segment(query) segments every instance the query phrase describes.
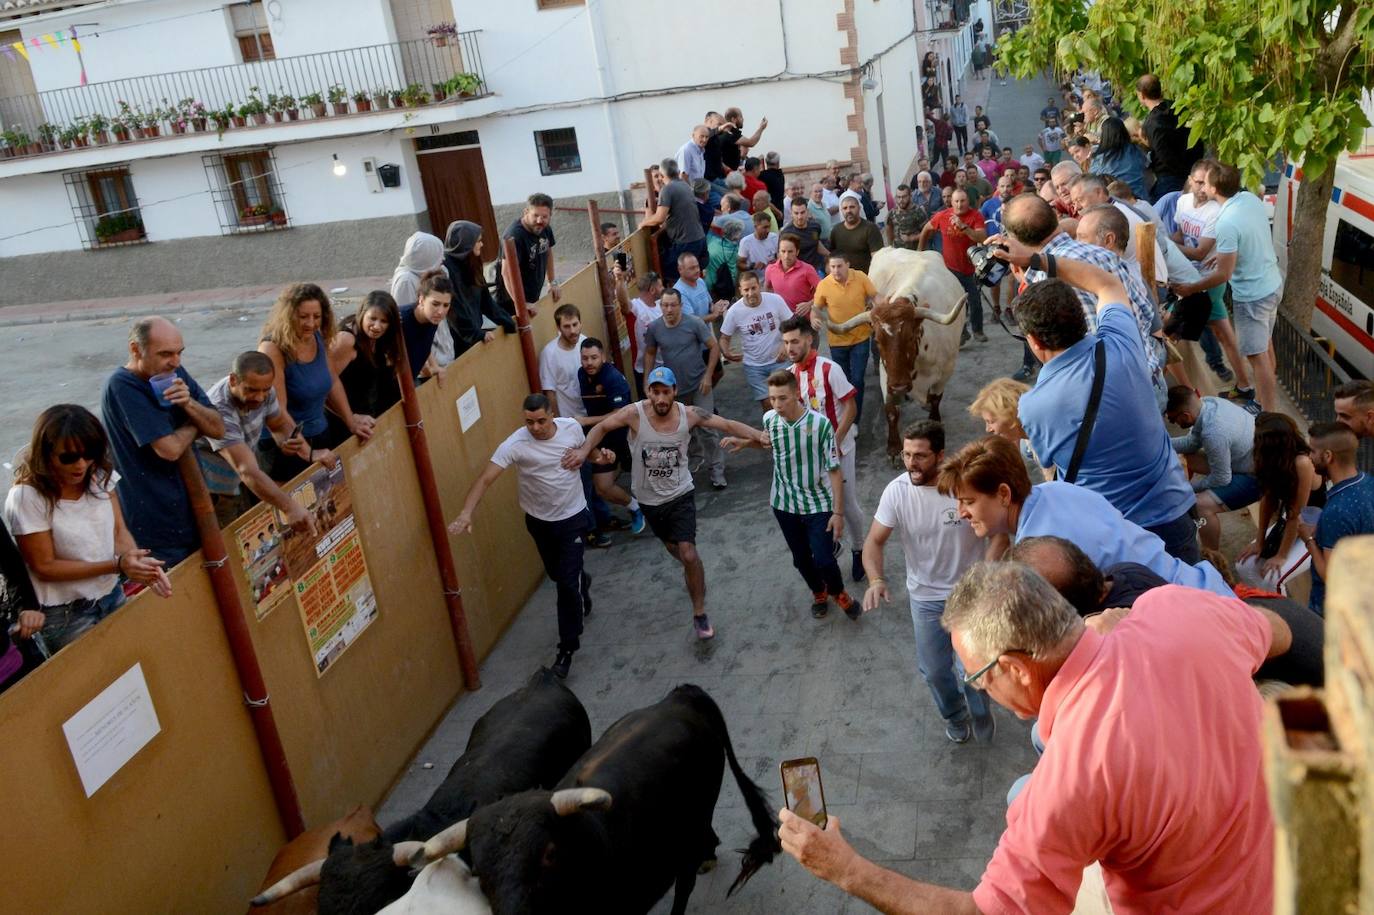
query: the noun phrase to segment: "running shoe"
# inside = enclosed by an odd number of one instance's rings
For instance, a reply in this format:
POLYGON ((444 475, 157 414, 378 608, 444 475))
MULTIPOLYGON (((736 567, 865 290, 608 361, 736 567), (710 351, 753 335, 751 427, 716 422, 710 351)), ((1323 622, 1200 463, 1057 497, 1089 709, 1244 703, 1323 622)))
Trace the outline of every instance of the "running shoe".
POLYGON ((861 605, 853 600, 846 592, 842 592, 834 597, 835 602, 845 613, 852 620, 857 621, 863 614, 863 610, 861 605))
POLYGON ((827 592, 823 591, 818 593, 813 593, 813 602, 811 606, 811 615, 816 619, 822 619, 828 615, 829 605, 829 597, 827 592))
POLYGON ((1024 383, 1030 381, 1034 374, 1034 368, 1032 367, 1023 365, 1018 371, 1011 376, 1013 380, 1024 383))
POLYGON ((1233 387, 1218 394, 1219 397, 1235 402, 1255 401, 1255 388, 1242 389, 1237 386, 1233 387))
POLYGON ((566 679, 569 675, 572 656, 572 652, 560 650, 557 654, 554 662, 551 667, 551 671, 560 679, 566 679))
POLYGON ((962 744, 968 742, 973 735, 971 721, 967 720, 946 723, 945 732, 948 739, 957 744, 962 744))
POLYGON ((852 550, 852 556, 851 577, 855 583, 862 581, 866 578, 866 573, 862 559, 862 552, 858 550, 852 550))
POLYGON ((585 542, 587 546, 599 549, 604 549, 609 548, 612 544, 612 538, 608 535, 599 531, 595 531, 585 535, 585 542))
POLYGON ((987 336, 981 331, 977 331, 972 334, 973 339, 980 343, 984 343, 988 342, 987 336))
POLYGON ((639 534, 643 532, 646 526, 646 522, 643 512, 639 508, 631 511, 631 518, 629 530, 633 534, 639 534))
POLYGON ((708 640, 714 637, 715 633, 706 614, 694 616, 693 621, 694 630, 697 636, 701 640, 708 640))

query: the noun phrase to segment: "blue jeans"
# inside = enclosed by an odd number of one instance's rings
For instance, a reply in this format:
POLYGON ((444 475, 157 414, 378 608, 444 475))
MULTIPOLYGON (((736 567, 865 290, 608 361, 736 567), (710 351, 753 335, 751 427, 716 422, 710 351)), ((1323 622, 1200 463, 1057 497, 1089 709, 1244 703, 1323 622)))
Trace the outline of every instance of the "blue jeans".
POLYGON ((940 620, 946 603, 942 600, 914 600, 910 602, 916 641, 918 670, 930 689, 940 714, 948 723, 967 721, 969 717, 984 718, 990 714, 986 693, 976 688, 963 686, 964 669, 953 649, 950 635, 941 627, 940 620))
POLYGON ((55 652, 74 641, 126 602, 121 582, 117 582, 111 591, 98 599, 80 599, 60 605, 46 606, 42 608, 46 617, 41 633, 49 651, 55 652))
POLYGON ((968 298, 966 307, 971 331, 975 333, 983 333, 983 317, 981 285, 973 274, 953 273, 967 294, 968 298))
POLYGON ((1204 328, 1199 340, 1200 347, 1203 351, 1207 365, 1214 370, 1225 367, 1224 356, 1220 344, 1210 326, 1204 328))
POLYGON ((1181 176, 1172 176, 1166 175, 1157 177, 1154 185, 1151 190, 1150 197, 1150 203, 1156 202, 1165 194, 1183 189, 1186 179, 1181 176))
POLYGON ((1190 565, 1195 565, 1202 560, 1196 524, 1196 512, 1192 509, 1182 515, 1168 522, 1144 528, 1164 541, 1165 550, 1170 555, 1190 565))
POLYGON ((834 540, 827 526, 831 513, 798 514, 781 511, 775 508, 773 512, 791 553, 794 565, 814 594, 829 593, 832 597, 844 592, 843 580, 833 553, 834 540))
POLYGON ((856 415, 855 420, 856 425, 862 413, 865 374, 870 354, 872 341, 871 337, 859 343, 847 346, 831 345, 831 357, 844 372, 846 377, 855 388, 856 415))

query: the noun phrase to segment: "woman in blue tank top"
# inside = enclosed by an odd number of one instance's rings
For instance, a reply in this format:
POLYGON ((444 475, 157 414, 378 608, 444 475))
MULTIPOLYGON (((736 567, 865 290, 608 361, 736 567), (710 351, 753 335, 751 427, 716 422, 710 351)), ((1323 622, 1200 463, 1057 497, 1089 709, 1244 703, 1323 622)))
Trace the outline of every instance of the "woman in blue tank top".
POLYGON ((281 294, 264 324, 258 350, 270 357, 276 369, 274 385, 278 403, 291 428, 300 427, 299 438, 278 443, 265 425, 259 447, 265 471, 275 480, 288 481, 305 469, 319 451, 339 443, 329 439, 325 405, 340 418, 348 431, 363 440, 369 438, 376 420, 351 411, 345 392, 328 359, 328 347, 336 331, 330 300, 316 284, 301 283, 288 286, 281 294))

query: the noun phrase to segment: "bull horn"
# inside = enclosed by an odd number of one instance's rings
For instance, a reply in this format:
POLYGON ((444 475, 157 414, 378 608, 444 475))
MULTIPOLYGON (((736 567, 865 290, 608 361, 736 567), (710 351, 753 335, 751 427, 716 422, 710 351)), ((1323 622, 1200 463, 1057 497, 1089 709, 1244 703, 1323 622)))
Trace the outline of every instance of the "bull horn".
POLYGON ((267 905, 305 888, 320 883, 322 870, 325 860, 321 859, 306 865, 288 875, 250 901, 251 906, 258 907, 267 905))
POLYGON ((406 868, 411 866, 411 862, 416 853, 423 853, 425 843, 418 841, 405 841, 393 845, 393 862, 397 867, 406 868))
POLYGON ((916 317, 930 320, 943 325, 948 325, 952 323, 966 304, 968 297, 965 293, 947 314, 942 315, 922 306, 914 305, 916 317))
POLYGON ((563 789, 554 792, 551 797, 552 806, 560 816, 566 816, 581 810, 605 810, 611 808, 613 797, 601 788, 583 788, 563 789))
POLYGON ((413 867, 421 867, 427 863, 441 858, 449 854, 462 851, 466 847, 468 820, 464 819, 438 833, 422 844, 410 855, 408 864, 413 867))
POLYGON ((831 333, 845 333, 862 324, 871 323, 871 313, 866 310, 841 323, 835 323, 829 316, 828 309, 820 308, 817 309, 831 333))

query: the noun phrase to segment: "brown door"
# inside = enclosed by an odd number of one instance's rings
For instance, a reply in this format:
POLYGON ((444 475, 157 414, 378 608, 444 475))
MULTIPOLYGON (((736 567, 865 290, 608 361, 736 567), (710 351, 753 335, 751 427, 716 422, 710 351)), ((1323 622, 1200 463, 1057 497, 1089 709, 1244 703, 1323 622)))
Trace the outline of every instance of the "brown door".
POLYGON ((423 190, 433 233, 442 239, 449 224, 456 220, 467 220, 483 225, 483 260, 494 260, 502 227, 497 226, 489 194, 482 155, 479 146, 419 152, 417 156, 423 190))

